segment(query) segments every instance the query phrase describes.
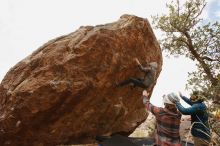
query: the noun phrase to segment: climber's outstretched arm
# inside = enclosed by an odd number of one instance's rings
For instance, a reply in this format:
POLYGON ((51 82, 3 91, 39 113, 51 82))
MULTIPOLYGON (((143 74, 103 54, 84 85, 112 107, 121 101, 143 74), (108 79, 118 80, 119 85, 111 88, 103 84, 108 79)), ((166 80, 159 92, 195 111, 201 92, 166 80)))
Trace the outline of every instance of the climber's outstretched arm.
POLYGON ((139 69, 143 72, 147 72, 151 70, 151 68, 149 67, 143 67, 142 65, 136 57, 135 60, 138 65, 139 69))

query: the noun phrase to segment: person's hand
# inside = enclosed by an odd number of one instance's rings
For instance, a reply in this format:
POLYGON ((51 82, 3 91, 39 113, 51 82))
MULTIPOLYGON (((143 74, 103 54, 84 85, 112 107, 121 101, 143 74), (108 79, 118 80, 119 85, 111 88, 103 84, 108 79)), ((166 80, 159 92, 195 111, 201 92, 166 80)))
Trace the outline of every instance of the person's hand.
POLYGON ((182 99, 183 96, 181 92, 179 90, 179 95, 182 99))
POLYGON ((149 96, 148 98, 149 94, 145 89, 143 92, 143 102, 145 105, 148 101, 149 103, 149 96))
POLYGON ((149 91, 148 93, 145 89, 143 92, 143 96, 144 96, 148 97, 149 95, 149 91))

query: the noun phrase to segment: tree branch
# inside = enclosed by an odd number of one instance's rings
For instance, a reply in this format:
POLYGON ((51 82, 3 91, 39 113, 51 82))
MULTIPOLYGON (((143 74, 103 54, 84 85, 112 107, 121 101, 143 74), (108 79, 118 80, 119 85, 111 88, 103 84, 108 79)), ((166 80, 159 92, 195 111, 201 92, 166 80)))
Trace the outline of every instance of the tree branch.
POLYGON ((206 5, 206 2, 205 5, 204 3, 202 7, 196 16, 192 18, 194 19, 198 18, 201 14, 206 5))
POLYGON ((196 51, 194 48, 190 35, 186 32, 184 33, 187 39, 188 43, 188 48, 189 50, 195 58, 201 65, 203 69, 210 81, 212 85, 212 86, 216 86, 218 83, 218 79, 213 76, 209 67, 208 66, 196 51))
POLYGON ((209 61, 213 62, 211 61, 216 61, 220 62, 220 60, 216 59, 213 59, 207 56, 203 56, 205 57, 201 57, 201 59, 209 61))

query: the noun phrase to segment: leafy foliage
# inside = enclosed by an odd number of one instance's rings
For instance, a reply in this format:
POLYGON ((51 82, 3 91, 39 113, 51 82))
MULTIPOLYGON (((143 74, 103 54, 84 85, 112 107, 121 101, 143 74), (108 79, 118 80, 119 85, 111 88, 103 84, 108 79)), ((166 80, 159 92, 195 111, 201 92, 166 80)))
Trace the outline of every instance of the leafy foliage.
POLYGON ((219 97, 220 74, 219 70, 220 66, 220 23, 218 22, 211 23, 211 22, 205 24, 200 17, 202 12, 206 5, 205 0, 187 0, 181 7, 180 0, 176 0, 167 5, 169 12, 168 14, 164 14, 161 16, 153 16, 153 21, 156 29, 160 29, 165 35, 161 41, 162 49, 169 54, 177 56, 182 55, 196 62, 197 69, 195 72, 189 73, 189 77, 187 88, 193 88, 197 90, 201 90, 207 93, 211 93, 209 97, 219 97))
MULTIPOLYGON (((209 108, 211 114, 210 115, 211 122, 210 124, 213 131, 219 137, 220 135, 219 126, 219 109, 220 101, 219 103, 220 95, 220 36, 220 22, 212 22, 204 23, 200 17, 202 12, 206 5, 205 0, 188 0, 181 6, 179 0, 176 0, 166 5, 170 13, 159 16, 153 16, 154 23, 156 28, 161 30, 165 34, 163 39, 161 41, 162 49, 169 54, 177 56, 183 55, 188 58, 196 62, 197 70, 193 72, 189 73, 189 77, 187 86, 188 90, 190 88, 194 90, 201 90, 206 97, 216 100, 214 105, 209 108)), ((216 143, 220 143, 220 142, 216 140, 216 143)))

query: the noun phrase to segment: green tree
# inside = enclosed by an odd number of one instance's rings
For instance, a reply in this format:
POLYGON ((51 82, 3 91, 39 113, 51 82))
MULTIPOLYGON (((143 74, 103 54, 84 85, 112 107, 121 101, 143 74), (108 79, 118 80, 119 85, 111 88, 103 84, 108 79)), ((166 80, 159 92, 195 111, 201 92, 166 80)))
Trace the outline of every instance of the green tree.
POLYGON ((156 29, 159 29, 166 35, 160 40, 163 51, 167 52, 168 54, 177 56, 182 55, 187 57, 196 62, 197 69, 195 72, 189 73, 189 78, 187 86, 192 88, 201 90, 210 93, 216 97, 216 95, 219 95, 219 80, 220 56, 220 22, 212 22, 205 23, 200 17, 202 12, 206 5, 205 0, 187 0, 184 4, 180 4, 180 0, 176 0, 166 5, 168 9, 168 14, 164 14, 161 16, 153 16, 153 23, 156 29))

